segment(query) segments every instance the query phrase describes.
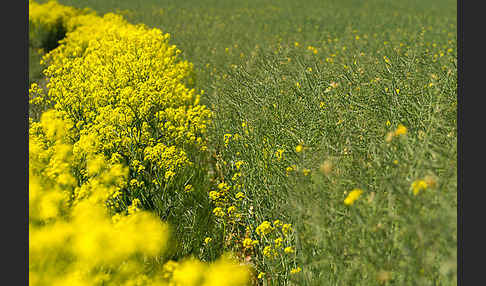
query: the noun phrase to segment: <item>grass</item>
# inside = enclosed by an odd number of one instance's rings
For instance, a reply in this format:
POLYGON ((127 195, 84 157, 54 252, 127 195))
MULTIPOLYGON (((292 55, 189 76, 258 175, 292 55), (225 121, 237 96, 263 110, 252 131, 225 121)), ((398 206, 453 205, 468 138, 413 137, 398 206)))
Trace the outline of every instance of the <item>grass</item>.
MULTIPOLYGON (((171 34, 171 42, 183 51, 183 57, 194 63, 197 89, 205 91, 204 101, 216 114, 209 141, 217 163, 247 161, 242 177, 247 195, 255 211, 254 222, 279 218, 292 222, 297 231, 298 261, 303 271, 290 278, 267 280, 268 285, 456 285, 457 204, 456 51, 456 1, 446 1, 278 1, 74 1, 62 0, 60 4, 92 8, 100 13, 115 12, 122 14, 133 23, 143 23, 171 34), (363 189, 363 194, 351 207, 343 204, 346 195, 354 188, 363 189), (424 178, 429 181, 429 188, 414 196, 410 188, 413 182, 424 178), (240 134, 242 139, 223 144, 224 134, 240 134), (388 137, 400 124, 408 128, 407 134, 388 137), (284 150, 280 161, 274 153, 279 149, 284 150), (301 153, 294 150, 300 143, 304 148, 301 153), (289 173, 286 168, 294 165, 289 173)), ((34 49, 30 49, 30 81, 39 80, 40 67, 35 64, 39 57, 34 49)), ((194 245, 208 234, 204 229, 197 229, 194 245)), ((198 254, 195 246, 187 246, 184 252, 198 254)), ((186 226, 194 215, 187 214, 186 226)))

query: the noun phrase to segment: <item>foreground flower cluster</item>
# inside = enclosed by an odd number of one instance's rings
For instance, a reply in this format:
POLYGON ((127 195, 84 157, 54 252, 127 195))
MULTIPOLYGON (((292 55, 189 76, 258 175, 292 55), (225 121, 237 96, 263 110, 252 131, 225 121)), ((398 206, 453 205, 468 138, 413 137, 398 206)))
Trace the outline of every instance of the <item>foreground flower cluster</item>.
POLYGON ((127 214, 113 216, 109 215, 104 204, 125 183, 127 176, 127 169, 119 163, 99 157, 85 157, 90 159, 80 159, 75 146, 70 142, 73 128, 72 122, 64 119, 55 111, 46 111, 39 122, 31 122, 29 149, 29 271, 30 285, 244 285, 248 278, 248 273, 245 268, 225 257, 209 265, 193 259, 189 259, 179 264, 170 261, 163 266, 154 262, 168 247, 168 228, 160 219, 149 212, 143 211, 133 206, 127 214), (75 176, 79 161, 84 161, 86 164, 87 180, 80 183, 75 176), (85 195, 81 198, 75 194, 83 189, 85 195))
POLYGON ((243 260, 247 261, 258 270, 257 280, 268 282, 270 277, 283 277, 287 279, 292 275, 298 273, 297 260, 295 249, 295 234, 290 223, 283 222, 276 217, 272 217, 267 214, 260 216, 251 193, 245 185, 250 163, 244 161, 239 158, 237 152, 226 152, 235 145, 241 144, 241 140, 252 131, 245 129, 243 137, 237 133, 233 134, 225 134, 223 138, 224 152, 218 156, 218 170, 226 180, 221 180, 217 186, 209 192, 209 196, 215 207, 213 211, 217 224, 222 228, 225 244, 243 260))
MULTIPOLYGON (((194 259, 164 263, 164 252, 168 247, 168 227, 154 214, 143 209, 154 209, 153 202, 162 195, 186 193, 192 189, 191 178, 198 167, 194 165, 207 148, 204 135, 212 113, 204 106, 199 104, 200 95, 188 87, 191 83, 192 64, 178 59, 179 50, 168 43, 169 35, 142 25, 130 25, 120 16, 110 14, 100 17, 92 12, 68 8, 53 2, 41 5, 30 1, 30 22, 45 30, 63 27, 67 36, 44 57, 47 85, 45 89, 34 83, 29 90, 30 104, 41 110, 40 121, 30 118, 29 131, 29 251, 29 274, 32 285, 245 285, 249 272, 225 256, 214 263, 207 264, 194 259)), ((159 213, 168 207, 162 205, 155 209, 159 213)))

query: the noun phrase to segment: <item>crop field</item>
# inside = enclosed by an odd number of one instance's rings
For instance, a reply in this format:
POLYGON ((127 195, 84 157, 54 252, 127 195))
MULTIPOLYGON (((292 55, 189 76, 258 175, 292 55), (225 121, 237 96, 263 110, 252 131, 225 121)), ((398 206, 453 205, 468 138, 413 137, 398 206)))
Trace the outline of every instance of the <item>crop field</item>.
POLYGON ((207 285, 457 285, 457 2, 452 0, 404 1, 376 0, 239 0, 87 0, 29 1, 29 285, 207 285))

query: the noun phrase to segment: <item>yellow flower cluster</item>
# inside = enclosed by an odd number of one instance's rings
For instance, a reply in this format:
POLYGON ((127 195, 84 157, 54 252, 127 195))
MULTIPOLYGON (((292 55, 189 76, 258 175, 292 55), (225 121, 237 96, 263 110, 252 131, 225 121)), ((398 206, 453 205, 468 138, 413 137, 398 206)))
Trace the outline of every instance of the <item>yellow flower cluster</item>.
MULTIPOLYGON (((242 167, 249 163, 234 157, 226 161, 219 157, 217 166, 221 166, 222 170, 227 171, 222 174, 222 178, 233 178, 230 180, 222 181, 209 192, 209 197, 214 205, 213 214, 224 233, 225 249, 234 251, 238 257, 247 261, 251 261, 257 271, 265 270, 277 275, 289 275, 290 268, 287 266, 295 264, 295 256, 294 239, 291 224, 281 222, 280 220, 276 220, 272 223, 268 221, 264 221, 255 227, 255 214, 251 198, 245 194, 245 184, 241 181, 245 180, 245 168, 242 167), (282 258, 277 263, 275 259, 280 256, 282 258), (235 162, 230 164, 227 162, 235 162)), ((234 140, 237 134, 230 136, 226 134, 223 139, 229 144, 230 138, 234 140)), ((283 150, 279 150, 274 154, 277 158, 282 155, 283 150)))
MULTIPOLYGON (((236 184, 232 187, 225 182, 220 182, 217 187, 217 190, 213 190, 209 192, 209 196, 212 201, 216 206, 213 210, 213 214, 217 217, 221 218, 225 216, 225 212, 224 209, 227 209, 228 217, 232 222, 235 217, 240 216, 237 213, 237 209, 235 205, 233 205, 234 202, 239 201, 244 198, 244 194, 242 192, 238 192, 233 199, 233 194, 230 190, 236 190, 241 188, 242 185, 236 184)), ((233 181, 237 180, 239 176, 237 177, 233 176, 234 180, 233 181)), ((238 167, 244 162, 240 161, 241 163, 238 167)))
POLYGON ((394 133, 394 137, 395 136, 403 135, 407 133, 407 128, 403 125, 401 124, 400 123, 394 133))
POLYGON ((244 248, 248 249, 251 248, 256 245, 260 243, 259 242, 258 240, 253 240, 250 238, 245 238, 242 243, 244 248))
POLYGON ((29 44, 34 47, 39 49, 42 54, 44 50, 49 51, 57 46, 58 40, 62 39, 66 33, 73 30, 76 26, 76 22, 71 20, 83 15, 94 15, 93 11, 89 9, 78 9, 71 7, 58 4, 56 1, 49 1, 44 4, 39 4, 31 0, 29 0, 29 44))
POLYGON ((278 256, 278 252, 273 248, 271 247, 273 246, 265 246, 263 250, 263 255, 270 258, 276 258, 278 256))
POLYGON ((386 142, 390 142, 393 138, 394 137, 407 134, 408 130, 404 125, 400 124, 399 124, 396 130, 388 133, 385 139, 386 142))
POLYGON ((414 195, 418 195, 420 191, 425 190, 428 188, 428 185, 426 181, 424 180, 418 179, 420 180, 416 180, 411 184, 411 188, 414 195))
POLYGON ((295 274, 301 272, 302 271, 301 267, 296 267, 298 268, 294 268, 291 270, 291 274, 295 274))
POLYGON ((90 9, 79 10, 73 7, 61 5, 54 1, 48 1, 47 3, 41 4, 36 3, 35 1, 29 0, 29 21, 34 29, 41 25, 48 29, 54 29, 56 25, 66 30, 67 30, 67 24, 69 20, 77 16, 84 14, 93 13, 90 9))
POLYGON ((169 261, 164 266, 164 277, 168 278, 170 281, 166 286, 212 286, 216 285, 227 286, 242 286, 247 284, 249 277, 249 273, 244 266, 238 265, 236 261, 228 255, 225 255, 211 264, 203 263, 193 258, 185 260, 181 262, 169 261))
MULTIPOLYGON (((52 122, 56 129, 49 133, 52 137, 34 137, 29 154, 29 281, 31 285, 55 285, 59 283, 75 285, 245 285, 250 274, 245 267, 239 265, 234 261, 224 258, 212 264, 207 264, 194 260, 188 260, 174 270, 171 276, 164 275, 167 267, 155 271, 146 265, 147 259, 155 259, 167 249, 168 229, 155 215, 144 211, 134 211, 128 215, 118 216, 116 221, 111 219, 106 209, 96 195, 103 196, 106 190, 95 188, 92 193, 77 201, 76 205, 71 205, 69 195, 77 185, 75 181, 61 178, 72 178, 71 162, 73 146, 65 142, 62 122, 49 120, 49 116, 43 116, 40 128, 48 129, 52 122), (45 176, 56 167, 58 173, 45 176), (47 145, 42 146, 42 138, 47 145), (60 156, 56 150, 62 150, 60 156)), ((98 180, 115 183, 115 185, 106 184, 105 188, 117 188, 112 174, 103 173, 98 180)), ((135 209, 139 202, 133 201, 132 205, 135 209)), ((125 178, 126 174, 120 173, 117 177, 125 178)))
MULTIPOLYGON (((275 220, 273 224, 267 221, 263 221, 256 229, 256 231, 262 241, 262 246, 263 248, 262 253, 264 257, 273 258, 271 259, 278 257, 279 254, 282 254, 282 249, 284 254, 291 254, 296 252, 293 247, 288 245, 291 241, 290 232, 292 229, 290 224, 284 224, 279 220, 275 220)), ((284 259, 282 257, 282 262, 284 259)))
MULTIPOLYGON (((72 138, 77 141, 74 146, 79 158, 88 154, 103 154, 116 160, 126 162, 130 169, 128 191, 121 190, 119 194, 131 194, 127 199, 132 200, 140 193, 166 186, 176 178, 184 177, 196 156, 202 156, 198 150, 206 150, 206 128, 210 122, 211 112, 199 102, 201 95, 185 86, 192 83, 192 64, 178 59, 180 52, 175 46, 169 44, 169 36, 158 29, 150 29, 143 25, 131 25, 120 16, 109 13, 102 17, 92 13, 76 12, 71 8, 56 8, 65 7, 54 2, 40 5, 31 1, 32 17, 42 22, 45 9, 58 9, 61 16, 57 16, 69 32, 58 47, 46 54, 43 59, 48 65, 44 72, 48 79, 47 92, 43 92, 36 86, 32 87, 31 105, 49 102, 62 118, 75 122, 72 138)), ((184 190, 185 185, 174 185, 169 189, 175 191, 184 190)), ((114 208, 119 210, 122 206, 114 204, 114 208)))
MULTIPOLYGON (((151 271, 146 265, 143 258, 154 258, 162 254, 167 245, 168 227, 152 214, 138 209, 140 203, 137 199, 133 200, 127 215, 117 215, 116 220, 111 217, 103 204, 110 194, 116 193, 119 187, 127 179, 127 170, 117 163, 112 163, 99 157, 87 157, 85 166, 90 166, 85 179, 80 183, 74 175, 80 167, 74 146, 70 141, 72 122, 62 119, 57 111, 48 111, 42 115, 40 122, 31 122, 29 147, 29 277, 31 285, 53 285, 61 282, 72 285, 180 285, 163 278, 160 271, 151 271), (85 194, 81 197, 75 195, 80 192, 85 194)), ((228 268, 236 267, 234 263, 222 262, 212 267, 215 271, 213 279, 224 279, 219 276, 228 268)), ((245 270, 238 268, 239 277, 234 279, 231 285, 241 285, 245 270)))
POLYGON ((318 49, 315 47, 309 45, 307 48, 307 50, 308 50, 314 53, 315 54, 316 54, 318 53, 318 49))
POLYGON ((271 223, 267 221, 263 221, 256 229, 257 234, 261 236, 268 234, 275 228, 273 227, 272 227, 271 223))
POLYGON ((348 195, 344 201, 344 204, 349 205, 353 205, 356 200, 360 197, 363 192, 363 190, 359 189, 353 189, 348 195))
POLYGON ((282 231, 284 235, 286 235, 292 230, 291 225, 292 224, 283 224, 282 227, 282 231))
MULTIPOLYGON (((48 78, 47 93, 34 84, 30 90, 30 104, 52 104, 54 109, 43 112, 39 121, 29 118, 29 276, 31 285, 245 285, 249 274, 246 268, 227 258, 208 264, 189 259, 174 268, 170 275, 164 275, 168 267, 158 267, 158 261, 167 247, 168 227, 155 215, 143 210, 142 201, 145 196, 137 197, 133 188, 159 189, 153 185, 169 184, 173 177, 183 176, 182 169, 191 165, 192 156, 205 148, 204 135, 212 113, 199 103, 200 95, 185 86, 191 83, 192 64, 177 59, 179 51, 168 43, 169 36, 156 29, 149 29, 142 25, 132 25, 112 13, 101 17, 51 2, 40 5, 30 0, 31 22, 45 23, 58 22, 69 32, 56 48, 43 57, 48 66, 44 73, 48 78)), ((188 180, 184 178, 182 185, 174 187, 174 191, 190 191, 188 180)))

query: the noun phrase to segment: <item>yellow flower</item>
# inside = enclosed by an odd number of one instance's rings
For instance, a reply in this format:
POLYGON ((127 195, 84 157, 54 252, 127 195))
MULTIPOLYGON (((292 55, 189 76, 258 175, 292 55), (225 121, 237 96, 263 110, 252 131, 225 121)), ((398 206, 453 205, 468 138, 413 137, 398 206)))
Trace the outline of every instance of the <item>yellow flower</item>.
POLYGON ((293 166, 288 166, 286 169, 286 173, 287 175, 294 170, 293 166))
POLYGON ((246 248, 251 248, 253 246, 252 241, 253 243, 252 239, 248 238, 245 238, 243 241, 243 247, 246 248))
POLYGON ((242 176, 242 173, 240 172, 238 172, 234 174, 232 178, 232 181, 236 181, 238 178, 242 176))
POLYGON ((277 248, 277 249, 281 247, 282 247, 283 238, 280 237, 274 240, 275 244, 275 248, 277 248))
POLYGON ((219 197, 220 195, 221 194, 216 191, 212 191, 209 193, 209 197, 213 200, 217 200, 219 197))
POLYGON ((132 200, 132 204, 129 206, 128 205, 127 211, 129 215, 131 215, 139 211, 140 211, 141 205, 140 199, 136 198, 132 200))
POLYGON ((284 235, 287 235, 289 231, 291 231, 292 230, 291 225, 292 224, 283 224, 282 229, 282 233, 283 231, 284 235))
POLYGON ((428 186, 426 182, 427 181, 421 180, 417 180, 412 183, 411 188, 413 192, 414 195, 418 195, 418 193, 422 190, 426 190, 428 186))
POLYGON ((236 207, 234 206, 230 206, 227 210, 228 214, 230 215, 234 212, 236 211, 236 207))
POLYGON ((289 273, 294 274, 301 272, 302 269, 300 268, 302 267, 299 267, 291 269, 291 272, 289 273))
POLYGON ((297 153, 302 152, 303 148, 303 146, 304 145, 300 144, 296 146, 295 150, 297 153))
POLYGON ((294 253, 295 252, 293 248, 289 246, 290 247, 286 247, 284 250, 285 253, 289 254, 290 253, 294 253))
POLYGON ((394 136, 403 135, 407 133, 407 128, 403 125, 401 124, 400 123, 394 133, 394 136))
POLYGON ((221 207, 217 207, 213 209, 213 214, 218 217, 222 217, 224 216, 224 212, 221 207))
POLYGON ((245 161, 240 161, 242 160, 235 162, 235 167, 236 165, 237 170, 239 170, 242 164, 243 166, 244 162, 245 161))
POLYGON ((222 182, 218 184, 218 189, 222 190, 226 190, 228 189, 228 185, 224 182, 222 182))
POLYGON ((279 220, 275 220, 273 223, 274 227, 278 227, 277 228, 282 226, 282 222, 279 220))
POLYGON ((166 180, 167 180, 175 176, 176 174, 176 173, 170 170, 166 172, 165 171, 165 176, 164 176, 166 180))
POLYGON ((270 223, 271 222, 265 221, 263 221, 256 229, 257 234, 261 236, 264 235, 269 234, 273 229, 273 228, 270 223))
POLYGON ((243 199, 244 198, 244 194, 242 192, 238 192, 235 196, 236 199, 243 199))
POLYGON ((184 190, 186 191, 184 192, 190 192, 192 190, 192 186, 193 185, 189 184, 187 185, 186 185, 184 190))
POLYGON ((230 139, 232 136, 232 134, 225 134, 224 137, 224 143, 227 144, 229 143, 230 139))
POLYGON ((260 272, 258 276, 258 279, 264 279, 262 278, 266 275, 265 274, 264 272, 260 272))
POLYGON ((353 189, 348 195, 344 201, 344 204, 348 205, 352 205, 361 195, 363 192, 363 190, 359 189, 353 189))
POLYGON ((204 244, 207 245, 212 241, 212 238, 210 237, 206 237, 204 240, 204 244))
POLYGON ((304 168, 302 171, 304 176, 307 176, 311 171, 308 169, 304 168))
POLYGON ((266 246, 263 251, 263 255, 267 257, 271 257, 269 258, 275 257, 277 256, 277 252, 270 246, 266 246))
POLYGON ((282 155, 284 151, 283 149, 278 149, 275 153, 275 155, 279 161, 282 159, 282 155))

